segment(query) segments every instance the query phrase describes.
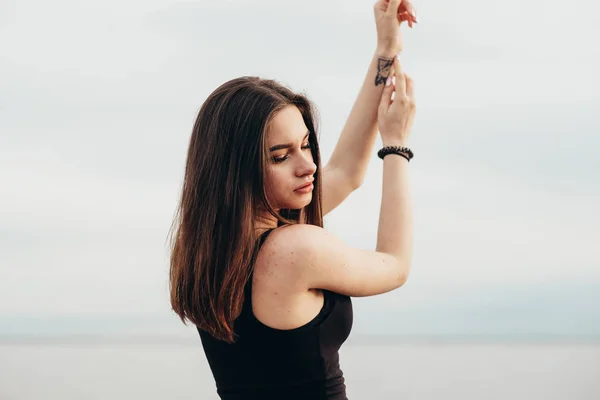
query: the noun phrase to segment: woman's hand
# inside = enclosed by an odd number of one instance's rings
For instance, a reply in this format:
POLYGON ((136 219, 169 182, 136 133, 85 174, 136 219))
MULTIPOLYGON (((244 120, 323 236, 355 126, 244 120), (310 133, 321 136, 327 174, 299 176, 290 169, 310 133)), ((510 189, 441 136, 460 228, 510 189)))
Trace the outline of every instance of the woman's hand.
POLYGON ((374 11, 377 29, 377 37, 378 43, 377 45, 378 55, 393 58, 402 51, 403 44, 400 30, 400 26, 403 21, 407 21, 412 29, 412 24, 417 22, 416 12, 409 0, 378 0, 374 6, 374 11))
POLYGON ((378 126, 384 146, 392 145, 405 146, 410 135, 416 110, 414 95, 414 85, 413 80, 404 73, 397 56, 393 65, 395 80, 390 76, 386 82, 378 110, 378 126), (392 94, 394 94, 394 98, 392 101, 392 94))

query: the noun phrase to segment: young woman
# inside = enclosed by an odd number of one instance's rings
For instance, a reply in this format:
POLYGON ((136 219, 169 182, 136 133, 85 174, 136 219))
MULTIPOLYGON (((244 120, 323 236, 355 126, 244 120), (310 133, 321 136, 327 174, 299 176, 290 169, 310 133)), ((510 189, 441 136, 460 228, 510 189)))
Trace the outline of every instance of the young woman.
POLYGON ((399 287, 406 281, 412 256, 412 216, 408 186, 408 163, 413 153, 406 147, 414 114, 413 83, 402 71, 396 56, 401 50, 400 24, 404 21, 415 22, 414 10, 405 0, 380 0, 374 6, 378 36, 378 45, 362 88, 328 164, 321 169, 315 116, 309 100, 273 81, 250 77, 234 79, 217 88, 201 107, 190 141, 180 206, 174 224, 170 276, 171 304, 182 320, 196 324, 221 399, 346 399, 345 383, 339 364, 338 350, 350 333, 353 318, 350 297, 377 295, 399 287), (362 184, 379 127, 384 147, 378 154, 384 161, 382 200, 376 251, 351 248, 323 228, 322 218, 362 184))

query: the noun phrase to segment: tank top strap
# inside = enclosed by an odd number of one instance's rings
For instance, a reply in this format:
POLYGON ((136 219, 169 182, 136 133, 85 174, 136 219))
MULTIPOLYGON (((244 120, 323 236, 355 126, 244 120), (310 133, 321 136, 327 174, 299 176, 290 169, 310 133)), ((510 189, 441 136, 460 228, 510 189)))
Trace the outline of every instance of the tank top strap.
MULTIPOLYGON (((254 264, 257 256, 260 249, 264 243, 267 237, 275 228, 271 228, 262 233, 259 238, 258 242, 259 242, 252 259, 252 263, 254 264)), ((245 287, 245 292, 248 299, 250 298, 254 269, 254 265, 252 265, 250 271, 249 279, 245 287)))
POLYGON ((260 248, 266 239, 269 234, 276 228, 272 228, 268 229, 264 232, 261 234, 260 239, 259 248, 260 248))

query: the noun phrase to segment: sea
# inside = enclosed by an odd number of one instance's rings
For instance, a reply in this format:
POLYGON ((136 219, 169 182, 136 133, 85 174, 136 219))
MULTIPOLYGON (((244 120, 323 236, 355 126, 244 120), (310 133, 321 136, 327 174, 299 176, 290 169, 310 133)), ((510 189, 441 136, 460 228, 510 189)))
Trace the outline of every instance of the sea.
MULTIPOLYGON (((372 339, 346 343, 340 351, 340 363, 345 375, 348 399, 489 400, 600 400, 600 341, 568 341, 432 340, 372 339)), ((0 400, 6 400, 110 400, 218 399, 214 383, 199 340, 169 340, 128 337, 108 339, 46 338, 0 340, 0 400)))

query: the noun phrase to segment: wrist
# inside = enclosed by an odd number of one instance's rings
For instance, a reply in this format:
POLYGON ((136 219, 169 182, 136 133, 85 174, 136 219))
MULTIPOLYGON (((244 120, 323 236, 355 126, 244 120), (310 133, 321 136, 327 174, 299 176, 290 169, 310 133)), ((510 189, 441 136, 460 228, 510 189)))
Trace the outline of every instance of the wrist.
POLYGON ((382 136, 382 144, 384 147, 393 146, 404 147, 408 147, 407 140, 408 139, 396 138, 383 138, 382 136))
POLYGON ((412 150, 405 146, 385 146, 379 150, 377 154, 379 158, 384 159, 387 155, 392 154, 396 154, 406 158, 407 161, 409 161, 413 158, 414 154, 412 150))
POLYGON ((398 54, 393 48, 385 47, 387 46, 378 45, 376 49, 375 55, 379 58, 394 59, 398 54))

